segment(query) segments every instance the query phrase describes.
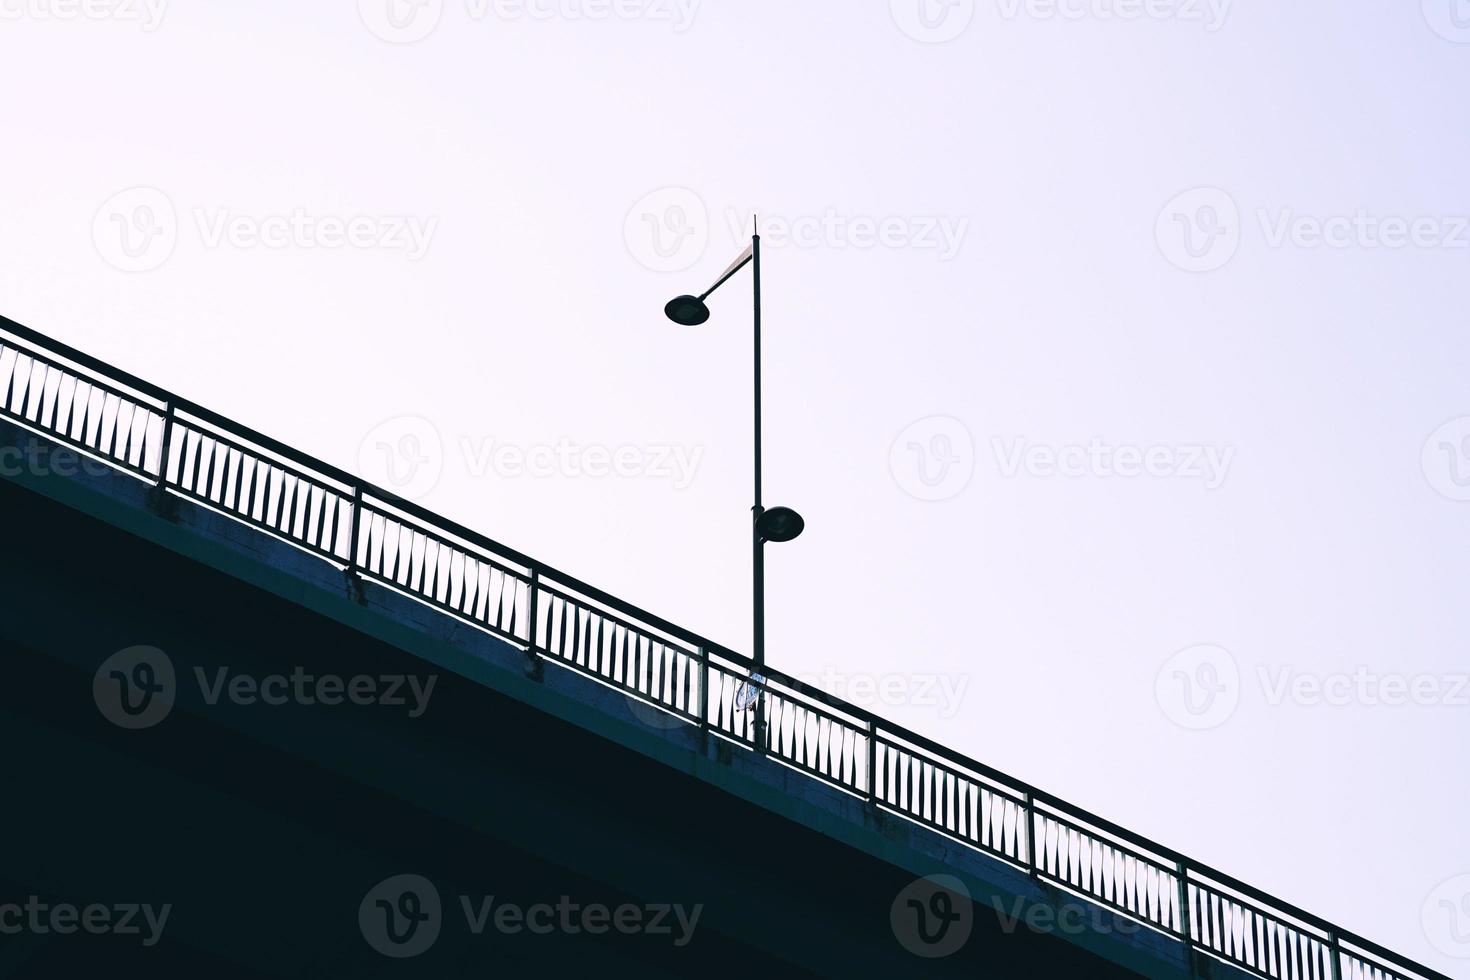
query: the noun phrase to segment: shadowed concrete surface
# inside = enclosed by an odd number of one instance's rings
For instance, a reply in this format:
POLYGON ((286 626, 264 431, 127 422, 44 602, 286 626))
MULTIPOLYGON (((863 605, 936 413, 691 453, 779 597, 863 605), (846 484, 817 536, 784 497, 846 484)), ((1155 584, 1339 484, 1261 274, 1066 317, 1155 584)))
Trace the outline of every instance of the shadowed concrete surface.
POLYGON ((0 423, 0 446, 24 446, 27 462, 0 478, 4 558, 0 565, 0 635, 8 668, 0 693, 8 852, 0 879, 0 976, 166 975, 263 977, 561 975, 1236 977, 1244 975, 1029 876, 769 760, 629 702, 622 694, 517 649, 384 587, 350 581, 342 570, 258 531, 74 455, 9 423, 0 423), (167 717, 138 731, 110 722, 93 691, 99 669, 115 652, 156 647, 174 673, 167 717), (170 910, 161 931, 134 914, 138 934, 60 934, 49 919, 8 930, 4 905, 107 906, 115 923, 132 904, 170 910), (326 676, 373 685, 372 703, 322 703, 326 676), (304 677, 309 697, 264 704, 251 684, 304 677), (917 875, 953 875, 974 900, 911 891, 917 875), (384 945, 380 931, 405 925, 422 915, 415 943, 384 945), (415 904, 404 904, 401 885, 382 881, 412 874, 415 904), (622 916, 623 930, 587 910, 622 916), (951 910, 962 917, 944 928, 937 915, 951 910))

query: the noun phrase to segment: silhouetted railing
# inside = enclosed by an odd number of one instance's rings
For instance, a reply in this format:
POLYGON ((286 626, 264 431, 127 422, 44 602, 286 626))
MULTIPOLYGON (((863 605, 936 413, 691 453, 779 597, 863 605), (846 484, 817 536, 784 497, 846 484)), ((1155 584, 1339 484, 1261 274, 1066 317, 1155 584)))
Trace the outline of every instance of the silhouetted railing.
POLYGON ((0 375, 0 415, 265 532, 524 648, 532 655, 594 678, 708 732, 754 750, 898 816, 1026 870, 1029 874, 1188 943, 1190 948, 1271 980, 1449 980, 1437 973, 1197 862, 770 668, 755 676, 753 661, 414 504, 0 316, 0 375), (750 706, 756 696, 763 700, 764 732, 750 706))

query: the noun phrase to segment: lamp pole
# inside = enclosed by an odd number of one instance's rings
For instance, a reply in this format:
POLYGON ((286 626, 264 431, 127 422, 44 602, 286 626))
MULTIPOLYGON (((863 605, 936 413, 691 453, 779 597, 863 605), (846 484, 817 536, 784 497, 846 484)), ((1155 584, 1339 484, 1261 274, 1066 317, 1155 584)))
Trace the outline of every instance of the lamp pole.
POLYGON ((754 504, 752 509, 753 615, 753 657, 757 673, 763 671, 765 664, 764 553, 763 542, 759 527, 763 513, 762 498, 762 386, 760 240, 757 229, 753 229, 751 248, 751 261, 753 274, 754 394, 754 504))
POLYGON ((752 264, 753 280, 754 496, 752 515, 752 634, 754 668, 750 690, 754 692, 754 705, 756 712, 755 733, 759 750, 764 748, 764 701, 755 685, 765 662, 764 544, 769 541, 779 542, 790 541, 803 532, 804 520, 795 510, 785 507, 764 508, 762 497, 762 397, 760 237, 756 226, 753 231, 750 245, 702 295, 682 295, 670 301, 665 308, 667 318, 682 325, 695 326, 708 321, 710 312, 705 300, 726 281, 747 264, 752 264))

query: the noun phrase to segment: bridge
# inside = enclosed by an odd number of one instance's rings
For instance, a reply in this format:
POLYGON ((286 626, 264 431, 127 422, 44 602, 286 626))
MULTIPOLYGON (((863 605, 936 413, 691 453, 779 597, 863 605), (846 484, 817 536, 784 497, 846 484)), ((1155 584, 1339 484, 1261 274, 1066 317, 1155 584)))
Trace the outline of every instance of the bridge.
POLYGON ((5 533, 3 637, 14 672, 0 695, 0 726, 12 747, 17 855, 0 874, 0 977, 145 969, 231 976, 484 975, 486 967, 664 976, 899 974, 1345 980, 1444 980, 1440 974, 1161 844, 772 669, 515 550, 16 322, 0 318, 0 487, 5 533), (32 907, 138 904, 173 910, 151 946, 25 911, 32 907))

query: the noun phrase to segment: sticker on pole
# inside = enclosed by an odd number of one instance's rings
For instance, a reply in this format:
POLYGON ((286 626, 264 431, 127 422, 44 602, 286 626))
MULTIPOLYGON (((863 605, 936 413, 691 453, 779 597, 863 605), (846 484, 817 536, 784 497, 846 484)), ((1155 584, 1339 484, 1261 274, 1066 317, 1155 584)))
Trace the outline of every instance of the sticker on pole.
POLYGON ((752 674, 750 680, 742 683, 735 693, 734 706, 737 711, 745 712, 754 709, 760 698, 766 678, 759 674, 752 674))

